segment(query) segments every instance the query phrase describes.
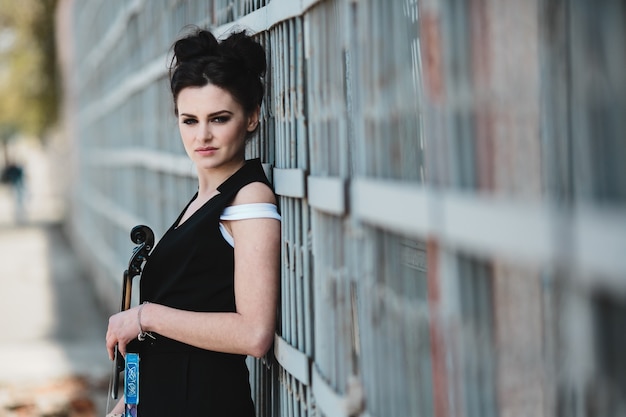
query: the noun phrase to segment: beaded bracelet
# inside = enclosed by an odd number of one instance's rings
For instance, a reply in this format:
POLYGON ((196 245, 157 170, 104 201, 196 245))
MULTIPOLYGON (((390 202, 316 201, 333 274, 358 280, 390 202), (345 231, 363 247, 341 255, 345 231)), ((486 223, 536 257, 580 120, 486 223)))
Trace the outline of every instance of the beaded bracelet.
POLYGON ((146 301, 140 305, 138 309, 138 317, 137 315, 138 321, 138 325, 139 329, 138 340, 140 341, 144 341, 146 337, 147 336, 153 339, 157 339, 149 332, 144 331, 141 324, 141 313, 142 309, 148 302, 146 301))

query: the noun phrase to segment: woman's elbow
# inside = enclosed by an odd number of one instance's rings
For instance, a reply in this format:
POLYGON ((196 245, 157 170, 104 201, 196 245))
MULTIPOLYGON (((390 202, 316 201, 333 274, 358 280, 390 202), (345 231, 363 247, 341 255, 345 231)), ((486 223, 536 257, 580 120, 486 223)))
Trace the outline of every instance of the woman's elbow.
POLYGON ((273 343, 274 337, 273 329, 272 331, 265 331, 256 333, 251 339, 249 345, 249 350, 248 354, 257 358, 263 357, 269 350, 273 343))

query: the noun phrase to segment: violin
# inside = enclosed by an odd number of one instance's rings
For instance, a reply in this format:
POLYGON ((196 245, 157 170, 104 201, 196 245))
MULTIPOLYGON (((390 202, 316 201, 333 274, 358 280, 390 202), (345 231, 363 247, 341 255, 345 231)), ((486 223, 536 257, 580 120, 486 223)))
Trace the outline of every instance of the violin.
MULTIPOLYGON (((132 281, 134 277, 141 275, 144 264, 154 246, 154 232, 147 226, 143 225, 139 225, 132 228, 130 235, 131 241, 137 245, 133 250, 127 269, 123 272, 123 278, 122 299, 120 311, 130 310, 132 290, 132 281)), ((114 349, 113 371, 111 378, 111 396, 114 400, 118 398, 120 373, 124 371, 125 367, 125 361, 122 355, 118 351, 117 344, 114 349)))

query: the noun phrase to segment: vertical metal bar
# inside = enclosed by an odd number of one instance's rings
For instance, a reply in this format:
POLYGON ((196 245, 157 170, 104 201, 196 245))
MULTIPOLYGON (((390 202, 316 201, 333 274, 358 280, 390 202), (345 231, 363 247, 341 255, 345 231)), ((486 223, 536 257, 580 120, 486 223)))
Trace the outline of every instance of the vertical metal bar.
POLYGON ((303 18, 295 18, 295 40, 294 63, 296 70, 295 88, 296 92, 295 112, 294 116, 296 125, 296 137, 299 143, 297 157, 297 162, 296 166, 306 170, 308 169, 308 140, 305 123, 305 76, 304 46, 303 18))
POLYGON ((295 207, 297 203, 292 199, 289 200, 289 211, 292 216, 290 223, 290 233, 289 237, 290 241, 290 257, 291 261, 290 270, 290 298, 291 296, 290 305, 291 327, 291 337, 290 342, 297 347, 298 344, 298 328, 297 305, 298 301, 297 296, 297 278, 296 274, 297 270, 297 261, 296 257, 297 247, 295 237, 296 229, 295 224, 295 207))
POLYGON ((303 272, 302 243, 301 202, 297 201, 294 201, 294 213, 293 211, 295 226, 294 249, 294 254, 296 262, 296 269, 295 273, 297 305, 296 315, 298 324, 297 328, 298 332, 298 342, 296 346, 300 351, 304 351, 305 339, 305 333, 306 329, 304 325, 304 301, 303 278, 304 270, 303 272))
POLYGON ((313 298, 312 287, 313 273, 311 263, 311 247, 310 242, 311 224, 310 211, 306 205, 302 202, 303 206, 302 214, 303 236, 303 241, 302 246, 298 249, 301 251, 303 259, 303 276, 304 298, 304 315, 303 319, 306 332, 304 351, 309 357, 313 357, 314 353, 313 349, 314 343, 313 307, 312 296, 313 298))

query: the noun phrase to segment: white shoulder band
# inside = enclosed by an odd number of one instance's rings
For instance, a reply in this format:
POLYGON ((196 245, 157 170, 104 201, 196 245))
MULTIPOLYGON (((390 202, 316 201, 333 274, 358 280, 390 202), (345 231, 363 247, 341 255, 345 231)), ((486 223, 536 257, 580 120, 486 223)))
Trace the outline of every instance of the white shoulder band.
POLYGON ((249 204, 244 204, 226 207, 220 216, 220 220, 237 220, 257 218, 271 218, 281 220, 281 217, 277 210, 277 206, 275 204, 267 203, 253 203, 249 204))
MULTIPOLYGON (((220 216, 220 220, 228 221, 229 220, 239 220, 259 218, 272 218, 280 221, 281 217, 277 210, 277 206, 275 204, 267 203, 253 203, 249 204, 244 204, 226 207, 220 216)), ((219 227, 224 239, 234 248, 234 240, 222 223, 220 222, 219 227)))

